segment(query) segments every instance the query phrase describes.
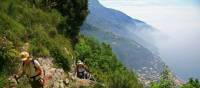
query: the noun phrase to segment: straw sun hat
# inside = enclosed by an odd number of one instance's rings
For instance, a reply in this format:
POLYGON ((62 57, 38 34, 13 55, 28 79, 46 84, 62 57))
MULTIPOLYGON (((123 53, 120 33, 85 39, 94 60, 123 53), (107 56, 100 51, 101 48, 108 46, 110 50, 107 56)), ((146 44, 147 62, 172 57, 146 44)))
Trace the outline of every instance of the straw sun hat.
POLYGON ((21 60, 24 61, 28 59, 29 59, 29 53, 25 51, 24 51, 20 53, 21 60))

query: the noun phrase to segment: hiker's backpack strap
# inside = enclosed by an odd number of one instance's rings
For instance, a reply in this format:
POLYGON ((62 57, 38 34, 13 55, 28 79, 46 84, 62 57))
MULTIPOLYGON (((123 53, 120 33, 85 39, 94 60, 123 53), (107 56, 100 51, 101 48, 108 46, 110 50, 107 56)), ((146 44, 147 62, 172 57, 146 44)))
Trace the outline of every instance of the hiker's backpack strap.
POLYGON ((34 62, 38 60, 32 60, 32 63, 35 69, 36 72, 37 69, 36 62, 34 62))
POLYGON ((24 68, 25 63, 23 61, 22 65, 24 68))
MULTIPOLYGON (((37 64, 38 63, 38 66, 40 66, 40 63, 39 65, 38 60, 34 59, 33 61, 32 59, 32 63, 34 66, 35 70, 37 70, 37 64), (36 62, 37 61, 37 63, 36 62)), ((44 69, 42 69, 43 75, 45 75, 46 74, 44 69)))

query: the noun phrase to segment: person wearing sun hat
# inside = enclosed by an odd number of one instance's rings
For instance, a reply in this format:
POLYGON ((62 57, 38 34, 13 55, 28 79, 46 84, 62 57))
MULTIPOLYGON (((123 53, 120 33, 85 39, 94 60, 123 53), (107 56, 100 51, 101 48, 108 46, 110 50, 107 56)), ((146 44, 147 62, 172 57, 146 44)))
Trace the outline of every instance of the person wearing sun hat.
POLYGON ((24 75, 26 75, 27 76, 32 87, 33 88, 43 88, 42 75, 42 69, 38 61, 37 60, 33 60, 30 56, 28 52, 24 51, 20 53, 20 55, 22 63, 22 67, 21 67, 19 75, 15 75, 15 79, 17 79, 17 80, 23 76, 24 75))
POLYGON ((88 67, 80 60, 78 60, 76 66, 75 70, 76 74, 77 77, 81 79, 86 79, 86 75, 88 71, 89 73, 88 67))

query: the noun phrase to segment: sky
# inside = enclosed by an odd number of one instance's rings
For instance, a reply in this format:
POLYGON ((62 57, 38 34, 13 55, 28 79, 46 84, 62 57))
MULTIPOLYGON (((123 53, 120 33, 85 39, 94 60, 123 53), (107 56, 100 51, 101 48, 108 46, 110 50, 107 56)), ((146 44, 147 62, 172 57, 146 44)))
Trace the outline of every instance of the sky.
POLYGON ((190 77, 200 78, 200 0, 99 0, 101 4, 102 4, 106 7, 122 11, 123 12, 133 18, 135 18, 145 22, 151 25, 162 32, 168 36, 168 38, 166 39, 158 38, 157 36, 156 40, 156 44, 159 50, 161 57, 172 70, 175 73, 181 78, 186 80, 190 77))

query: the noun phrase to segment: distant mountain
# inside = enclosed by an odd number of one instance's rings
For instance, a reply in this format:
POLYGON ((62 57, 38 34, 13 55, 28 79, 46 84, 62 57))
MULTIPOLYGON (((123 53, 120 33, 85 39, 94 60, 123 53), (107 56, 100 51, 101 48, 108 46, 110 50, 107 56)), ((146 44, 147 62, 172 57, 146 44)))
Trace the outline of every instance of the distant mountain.
MULTIPOLYGON (((86 26, 88 23, 91 27, 92 26, 99 28, 99 29, 104 30, 108 32, 114 32, 112 33, 120 34, 120 36, 122 36, 132 40, 132 39, 136 41, 150 50, 154 53, 156 53, 157 49, 154 45, 154 39, 150 36, 152 36, 152 32, 158 31, 149 25, 143 22, 136 19, 134 19, 121 12, 116 10, 103 7, 97 0, 90 0, 89 3, 90 14, 87 18, 86 23, 85 21, 86 26)), ((85 26, 84 24, 83 26, 85 26)))
POLYGON ((90 13, 86 20, 81 28, 81 33, 88 36, 94 36, 99 40, 102 42, 106 42, 110 44, 112 46, 113 50, 117 55, 120 59, 128 68, 136 70, 139 74, 140 78, 143 80, 158 80, 159 76, 163 69, 162 67, 164 63, 161 60, 156 51, 157 51, 154 45, 154 41, 151 32, 158 31, 149 25, 141 21, 134 19, 119 11, 111 9, 104 7, 96 0, 90 0, 89 3, 89 7, 90 13))

